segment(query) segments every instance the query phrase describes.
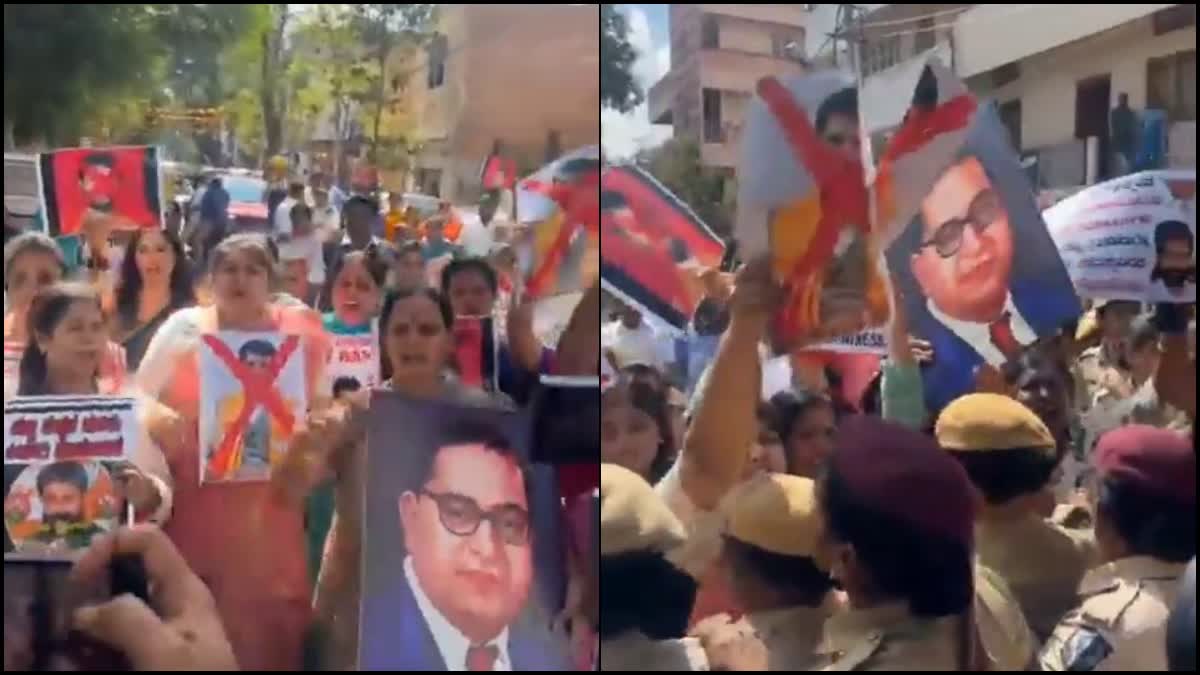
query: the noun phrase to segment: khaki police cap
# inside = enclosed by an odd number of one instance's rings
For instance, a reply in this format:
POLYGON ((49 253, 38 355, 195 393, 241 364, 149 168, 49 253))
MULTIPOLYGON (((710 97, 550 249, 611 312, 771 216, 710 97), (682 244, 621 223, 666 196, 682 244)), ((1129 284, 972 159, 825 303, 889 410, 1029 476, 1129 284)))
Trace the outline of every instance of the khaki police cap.
POLYGON ((943 410, 936 423, 935 434, 939 444, 944 450, 960 452, 1019 449, 1036 449, 1044 451, 1048 455, 1054 455, 1056 444, 1054 438, 1042 420, 1026 406, 1007 396, 989 393, 974 393, 956 399, 943 410))
POLYGON ((721 504, 726 518, 726 533, 733 538, 773 553, 791 556, 813 556, 818 535, 815 487, 813 480, 796 476, 776 473, 761 475, 738 486, 721 504))
POLYGON ((648 483, 637 474, 621 466, 606 463, 601 465, 600 500, 600 554, 604 556, 643 551, 666 552, 676 548, 686 540, 686 531, 680 522, 648 483))

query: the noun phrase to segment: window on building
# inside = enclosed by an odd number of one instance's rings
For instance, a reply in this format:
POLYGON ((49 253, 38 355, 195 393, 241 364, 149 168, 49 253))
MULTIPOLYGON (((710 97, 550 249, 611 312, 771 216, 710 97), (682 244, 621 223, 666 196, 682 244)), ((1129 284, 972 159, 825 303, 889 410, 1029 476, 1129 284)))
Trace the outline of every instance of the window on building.
POLYGON ((917 24, 917 31, 914 36, 914 53, 919 54, 934 47, 936 42, 936 33, 934 27, 934 17, 923 17, 917 24))
POLYGON ((900 61, 900 35, 890 35, 868 43, 864 51, 865 56, 863 66, 864 74, 869 74, 881 71, 894 65, 900 61))
POLYGON ((1155 35, 1161 35, 1173 31, 1196 25, 1196 4, 1180 4, 1156 12, 1152 15, 1153 25, 1155 35))
POLYGON ((1021 135, 1022 113, 1022 107, 1020 98, 1000 104, 998 111, 1002 124, 1006 127, 1013 147, 1020 154, 1022 148, 1021 135))
POLYGON ((427 88, 431 90, 436 89, 443 85, 445 78, 445 70, 447 54, 447 44, 445 35, 436 35, 431 42, 428 51, 427 78, 427 88))
POLYGON ((721 106, 721 92, 718 90, 705 88, 702 92, 703 138, 705 143, 718 143, 723 142, 722 115, 721 106))
POLYGON ((718 18, 714 15, 710 14, 703 14, 701 20, 701 47, 704 49, 717 49, 720 47, 718 18))
POLYGON ((1196 117, 1196 50, 1190 50, 1147 60, 1147 108, 1166 110, 1169 121, 1194 121, 1196 117))

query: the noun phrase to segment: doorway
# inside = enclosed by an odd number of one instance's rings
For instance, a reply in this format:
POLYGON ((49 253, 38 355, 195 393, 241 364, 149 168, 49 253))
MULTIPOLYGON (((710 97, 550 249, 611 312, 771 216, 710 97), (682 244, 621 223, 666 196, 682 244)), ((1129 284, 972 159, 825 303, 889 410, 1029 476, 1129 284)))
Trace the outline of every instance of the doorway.
POLYGON ((1099 140, 1098 174, 1102 177, 1109 177, 1109 110, 1112 102, 1110 73, 1082 80, 1077 82, 1075 119, 1075 138, 1083 140, 1090 136, 1097 136, 1099 140))

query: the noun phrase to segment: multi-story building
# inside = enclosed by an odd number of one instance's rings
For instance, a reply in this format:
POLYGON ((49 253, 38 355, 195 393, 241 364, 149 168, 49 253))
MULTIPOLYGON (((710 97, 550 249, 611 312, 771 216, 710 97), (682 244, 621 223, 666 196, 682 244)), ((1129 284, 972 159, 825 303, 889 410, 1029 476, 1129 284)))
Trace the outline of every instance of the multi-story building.
POLYGON ((745 108, 760 77, 802 72, 806 39, 806 19, 813 6, 797 4, 672 4, 669 9, 670 69, 648 92, 648 110, 651 123, 672 124, 675 136, 689 136, 701 142, 702 162, 732 176, 737 163, 737 147, 745 108))
POLYGON ((1173 167, 1195 167, 1196 5, 1168 4, 1056 5, 890 5, 867 10, 845 34, 856 45, 865 77, 860 108, 871 131, 880 132, 898 124, 923 62, 935 53, 978 95, 995 101, 1012 140, 1042 187, 1079 186, 1107 175, 1110 112, 1122 93, 1145 120, 1162 113, 1168 150, 1165 165, 1173 167))
POLYGON ((439 31, 429 48, 418 54, 397 54, 392 72, 411 73, 406 82, 395 80, 396 96, 412 117, 413 143, 417 148, 408 188, 460 202, 473 200, 479 193, 478 170, 484 158, 497 145, 523 169, 532 170, 564 151, 599 142, 599 9, 597 5, 544 4, 453 4, 440 6, 439 31))

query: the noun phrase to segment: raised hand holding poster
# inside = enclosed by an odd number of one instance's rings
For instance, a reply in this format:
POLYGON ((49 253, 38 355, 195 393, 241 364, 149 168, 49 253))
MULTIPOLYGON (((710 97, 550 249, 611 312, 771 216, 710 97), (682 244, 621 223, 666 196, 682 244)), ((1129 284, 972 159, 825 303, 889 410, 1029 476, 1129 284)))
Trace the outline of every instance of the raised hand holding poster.
POLYGON ((1195 170, 1166 170, 1142 172, 1092 186, 1056 204, 1043 212, 1043 217, 1079 296, 1092 299, 1125 300, 1154 303, 1192 303, 1196 301, 1195 200, 1195 170))
POLYGON ((272 467, 282 459, 307 406, 303 354, 301 337, 294 335, 228 331, 203 336, 200 357, 200 385, 203 392, 200 409, 200 476, 202 482, 268 480, 272 467))
POLYGON ((739 172, 738 212, 736 230, 743 257, 754 257, 769 249, 776 278, 783 282, 786 294, 783 307, 774 320, 773 333, 777 349, 786 350, 799 339, 818 340, 854 332, 883 322, 887 315, 886 291, 876 263, 879 249, 872 230, 866 181, 863 166, 855 83, 843 74, 830 72, 782 80, 770 77, 760 80, 748 113, 739 172))
POLYGON ((710 269, 718 267, 724 254, 724 244, 687 205, 646 172, 636 166, 615 166, 604 170, 600 184, 601 275, 602 286, 641 312, 655 316, 677 333, 685 331, 704 292, 703 274, 710 269))
POLYGON ((1079 318, 1080 305, 1065 269, 1038 210, 1030 186, 993 107, 981 108, 956 158, 940 175, 920 204, 920 211, 887 251, 891 279, 903 295, 913 335, 930 342, 935 356, 932 364, 924 370, 927 403, 932 411, 940 410, 947 402, 973 389, 978 367, 998 368, 1042 336, 1057 333, 1067 321, 1079 318))
POLYGON ((157 227, 162 225, 162 198, 158 148, 149 146, 63 149, 41 154, 38 158, 43 206, 48 233, 52 236, 78 235, 87 217, 107 217, 115 220, 114 227, 121 229, 157 227))
POLYGON ((528 418, 513 413, 409 399, 395 392, 378 392, 373 396, 367 426, 367 457, 364 529, 372 534, 364 539, 358 670, 431 671, 538 671, 571 670, 566 633, 553 627, 563 603, 565 542, 558 489, 551 466, 529 463, 528 418))
POLYGON ((5 554, 69 554, 87 547, 95 536, 114 529, 121 520, 121 501, 114 484, 114 475, 126 464, 133 451, 132 443, 139 437, 133 399, 100 396, 78 397, 22 397, 6 403, 4 411, 5 521, 5 554))
POLYGON ((585 290, 599 275, 599 204, 597 195, 600 172, 599 147, 589 146, 565 155, 518 183, 518 219, 522 225, 515 240, 519 268, 523 273, 525 294, 532 299, 585 290))

